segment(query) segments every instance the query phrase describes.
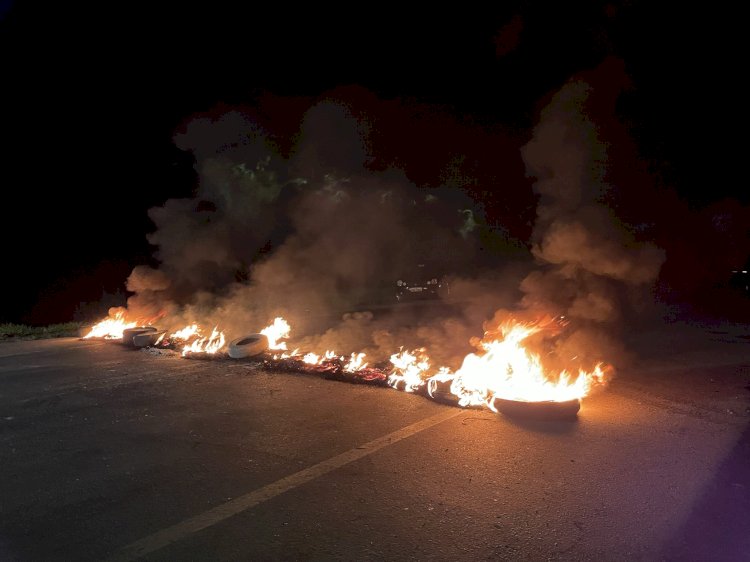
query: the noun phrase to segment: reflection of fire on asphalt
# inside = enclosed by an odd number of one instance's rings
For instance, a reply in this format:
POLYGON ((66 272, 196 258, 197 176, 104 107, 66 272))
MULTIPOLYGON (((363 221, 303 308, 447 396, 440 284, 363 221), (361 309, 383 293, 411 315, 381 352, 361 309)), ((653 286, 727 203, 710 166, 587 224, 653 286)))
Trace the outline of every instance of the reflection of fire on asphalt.
MULTIPOLYGON (((536 412, 543 412, 546 405, 555 405, 558 411, 577 412, 580 402, 594 387, 604 384, 608 368, 601 362, 589 370, 570 368, 555 371, 544 366, 540 355, 529 350, 526 344, 528 338, 545 330, 550 323, 525 323, 509 320, 484 336, 479 343, 477 352, 466 355, 460 367, 455 370, 433 365, 426 349, 400 350, 384 363, 371 363, 363 352, 353 352, 345 356, 331 349, 319 354, 296 349, 288 351, 287 341, 291 333, 291 325, 281 317, 259 332, 269 339, 266 351, 251 359, 267 367, 291 372, 318 374, 334 380, 391 387, 403 391, 418 394, 462 407, 487 407, 494 411, 514 412, 514 404, 537 403, 536 412)), ((206 336, 198 324, 193 323, 164 337, 156 346, 161 348, 180 349, 183 357, 201 357, 222 355, 227 341, 224 333, 216 327, 206 336)), ((107 319, 96 325, 86 337, 116 338, 128 326, 137 324, 126 322, 121 314, 117 319, 107 319)))

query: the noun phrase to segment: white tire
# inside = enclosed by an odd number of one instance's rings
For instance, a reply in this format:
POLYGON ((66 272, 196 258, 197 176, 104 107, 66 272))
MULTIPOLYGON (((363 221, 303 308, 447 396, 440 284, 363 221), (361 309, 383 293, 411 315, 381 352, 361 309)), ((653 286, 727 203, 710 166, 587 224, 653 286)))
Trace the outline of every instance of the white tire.
POLYGON ((231 341, 228 347, 228 355, 232 358, 237 359, 259 355, 268 349, 269 342, 267 336, 257 333, 244 336, 231 341))
POLYGON ((134 344, 133 338, 139 334, 151 333, 157 331, 157 327, 136 327, 134 328, 128 328, 123 331, 122 339, 122 343, 125 345, 133 346, 134 344))

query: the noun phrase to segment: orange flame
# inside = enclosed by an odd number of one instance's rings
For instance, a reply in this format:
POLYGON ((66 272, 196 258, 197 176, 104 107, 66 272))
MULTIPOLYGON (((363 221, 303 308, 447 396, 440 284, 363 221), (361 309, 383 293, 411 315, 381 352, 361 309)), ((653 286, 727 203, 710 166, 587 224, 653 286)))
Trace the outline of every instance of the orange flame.
POLYGON ((107 318, 94 325, 89 333, 82 338, 85 339, 93 338, 116 339, 121 339, 123 335, 123 330, 137 326, 138 322, 129 322, 124 319, 124 312, 118 311, 113 318, 107 318))
POLYGON ((220 331, 219 332, 215 326, 210 336, 200 338, 189 344, 183 347, 182 355, 183 357, 190 353, 196 353, 215 354, 225 346, 226 340, 224 333, 220 331))
POLYGON ((402 349, 400 353, 391 355, 390 360, 395 369, 388 378, 388 384, 395 388, 400 382, 404 382, 404 390, 407 392, 413 392, 425 384, 425 380, 423 376, 430 368, 429 358, 425 354, 425 349, 421 349, 410 352, 402 349))
POLYGON ((590 372, 580 369, 575 376, 566 370, 551 374, 543 367, 540 356, 529 351, 522 343, 527 337, 541 330, 540 326, 510 322, 500 327, 500 335, 488 341, 482 341, 480 345, 484 353, 478 354, 471 353, 464 358, 462 366, 454 373, 442 366, 435 375, 429 375, 430 363, 425 350, 405 351, 392 355, 391 360, 394 369, 387 382, 395 388, 402 382, 405 391, 412 392, 427 384, 428 394, 433 395, 439 383, 450 383, 450 392, 459 398, 459 406, 472 406, 486 404, 491 408, 495 398, 522 401, 551 401, 560 402, 582 398, 588 394, 592 387, 604 381, 605 369, 601 362, 590 372))
POLYGON ((291 330, 290 326, 287 321, 281 317, 277 317, 272 324, 271 324, 259 332, 268 338, 269 346, 268 344, 269 349, 282 350, 286 350, 287 348, 286 342, 279 342, 279 340, 288 338, 291 330))
POLYGON ((337 354, 333 351, 329 350, 322 356, 321 356, 311 352, 304 355, 302 361, 308 364, 313 365, 319 365, 326 361, 330 360, 335 358, 337 354))
POLYGON ((364 362, 365 353, 352 353, 349 361, 343 367, 344 371, 349 372, 355 372, 363 369, 367 367, 369 364, 364 362))
POLYGON ((199 327, 196 323, 191 324, 193 325, 189 325, 184 328, 173 333, 169 337, 170 339, 177 340, 181 340, 185 341, 196 335, 200 335, 201 331, 199 327))
POLYGON ((582 398, 588 393, 593 385, 602 382, 604 375, 602 364, 598 364, 591 373, 581 370, 574 376, 566 370, 556 373, 549 373, 543 368, 540 356, 531 352, 522 345, 523 340, 542 329, 537 326, 509 323, 500 327, 503 339, 480 343, 485 353, 481 355, 471 353, 465 357, 462 365, 456 372, 451 385, 451 392, 460 398, 459 405, 476 405, 484 403, 491 404, 494 398, 523 401, 554 401, 559 402, 582 398))

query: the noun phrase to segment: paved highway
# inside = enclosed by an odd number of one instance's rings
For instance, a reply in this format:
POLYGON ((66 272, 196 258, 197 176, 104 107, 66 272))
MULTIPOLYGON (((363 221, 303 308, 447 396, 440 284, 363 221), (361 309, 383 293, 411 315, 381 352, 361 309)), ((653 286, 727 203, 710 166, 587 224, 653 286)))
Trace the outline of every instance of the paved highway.
POLYGON ((111 343, 70 339, 2 343, 0 353, 0 560, 564 560, 750 560, 750 343, 742 326, 704 328, 673 325, 638 338, 639 360, 616 377, 607 390, 585 399, 577 422, 523 422, 485 411, 461 410, 390 389, 361 386, 260 369, 247 362, 227 360, 202 361, 155 355, 111 343))

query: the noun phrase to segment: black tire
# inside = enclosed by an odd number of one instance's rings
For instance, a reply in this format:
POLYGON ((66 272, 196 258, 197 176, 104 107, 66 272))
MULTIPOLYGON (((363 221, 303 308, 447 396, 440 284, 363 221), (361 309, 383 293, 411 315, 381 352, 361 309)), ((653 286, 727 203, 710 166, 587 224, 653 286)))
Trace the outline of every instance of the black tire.
POLYGON ((231 341, 228 347, 228 353, 229 357, 236 359, 255 356, 260 354, 267 350, 269 345, 268 338, 262 334, 257 333, 244 336, 231 341))
POLYGON ((156 327, 136 327, 123 330, 122 341, 123 345, 133 346, 135 345, 133 339, 135 335, 154 332, 158 331, 156 327))

